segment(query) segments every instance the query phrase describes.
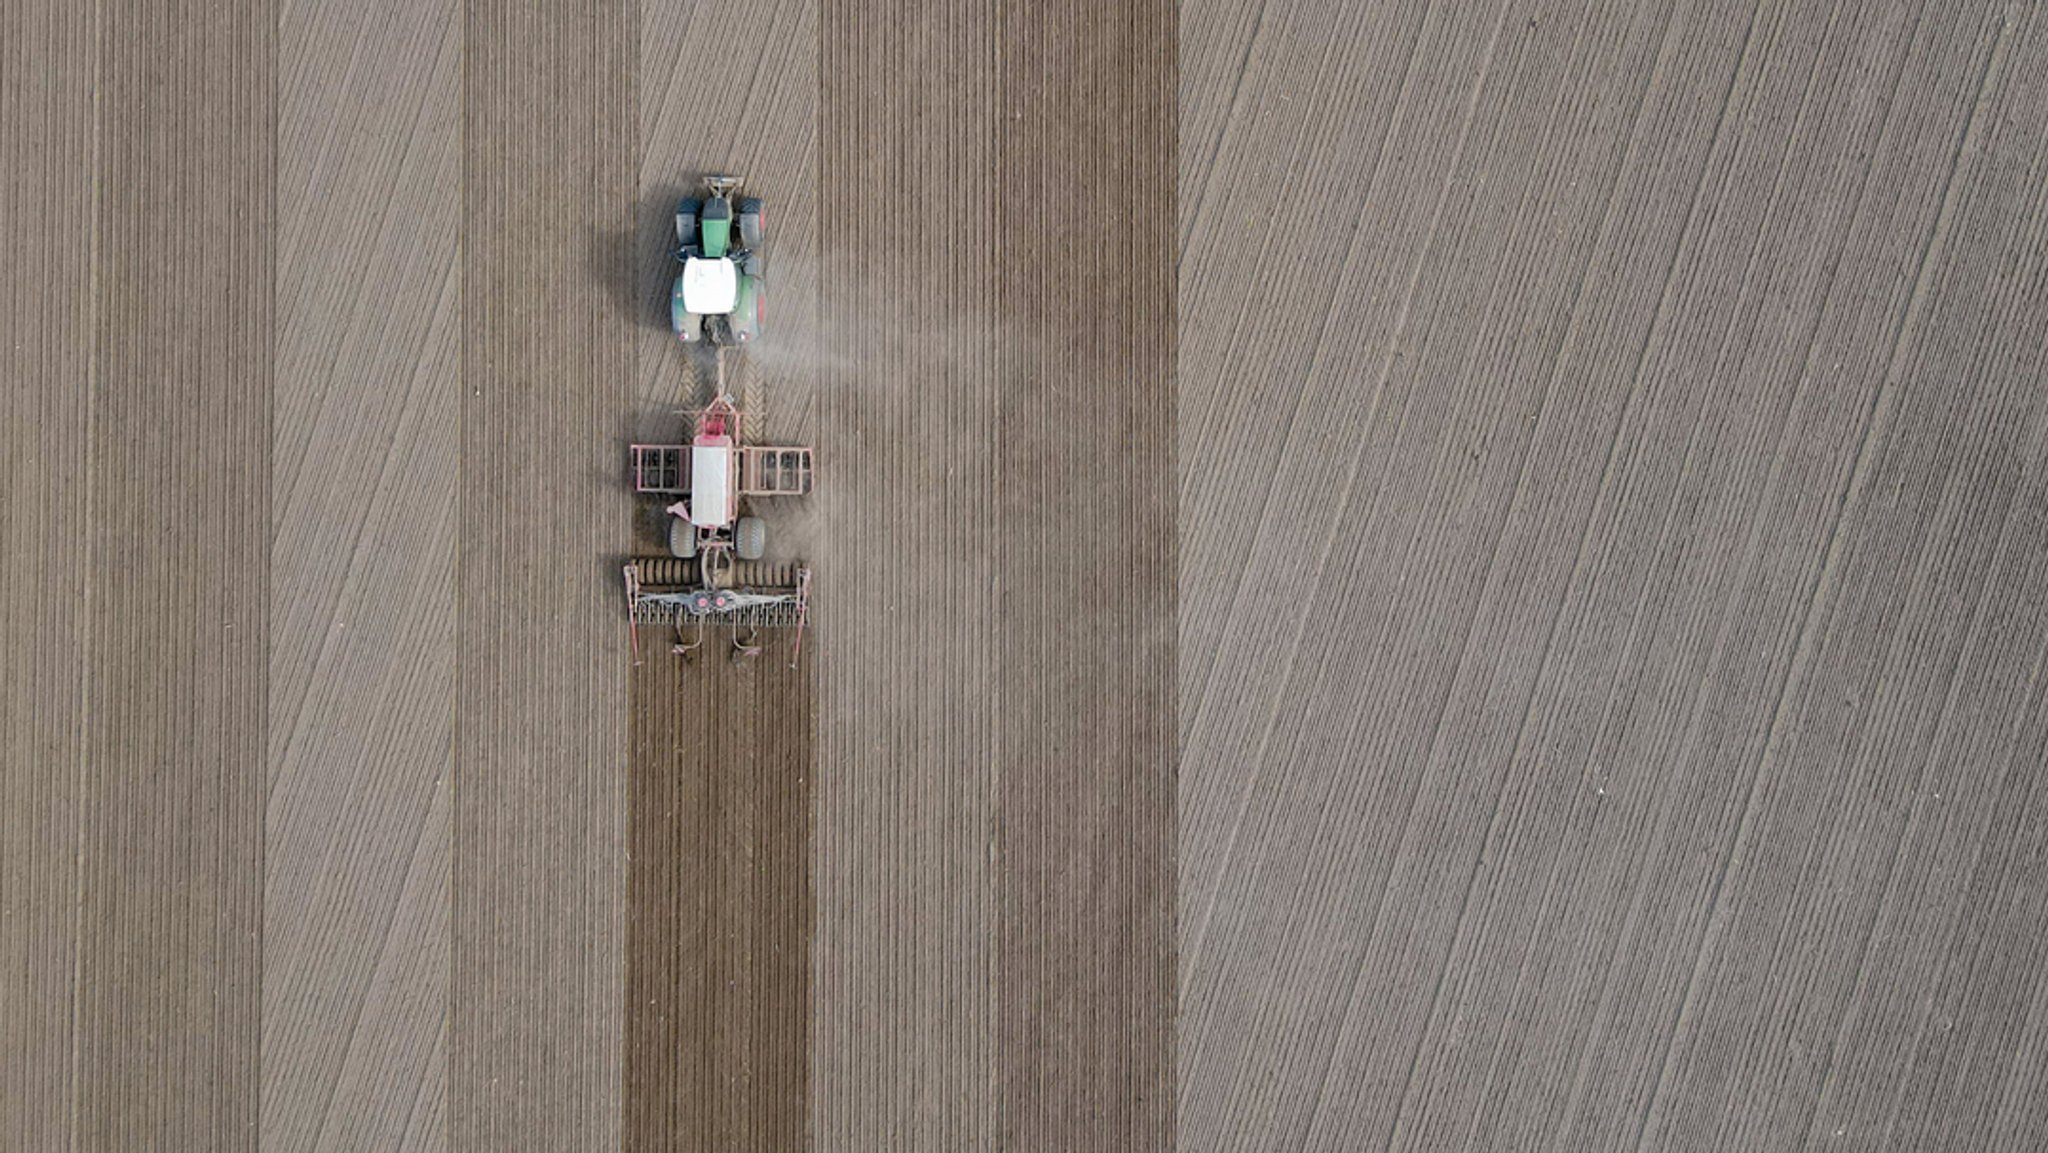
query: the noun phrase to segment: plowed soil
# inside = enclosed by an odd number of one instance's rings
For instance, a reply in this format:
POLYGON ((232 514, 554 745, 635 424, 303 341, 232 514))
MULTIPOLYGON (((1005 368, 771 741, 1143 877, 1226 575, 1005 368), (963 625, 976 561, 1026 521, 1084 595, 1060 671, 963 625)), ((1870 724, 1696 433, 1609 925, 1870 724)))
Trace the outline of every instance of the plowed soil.
POLYGON ((92 5, 0 4, 1 639, 13 664, 0 696, 0 1150, 674 1150, 2031 1149, 2048 1142, 2048 362, 2048 11, 2020 0, 1783 6, 1736 0, 951 5, 412 2, 92 5), (818 494, 771 508, 772 552, 812 563, 817 597, 801 665, 783 637, 752 665, 627 646, 618 569, 660 526, 625 490, 625 445, 676 438, 713 383, 666 331, 674 200, 721 170, 769 201, 768 339, 728 372, 753 436, 817 446, 818 494))
POLYGON ((935 4, 918 13, 911 36, 859 6, 829 6, 821 36, 821 167, 824 345, 836 359, 820 379, 820 437, 835 471, 825 507, 833 580, 821 586, 818 889, 814 1114, 819 1147, 1147 1149, 1171 1145, 1172 581, 1171 12, 1064 2, 999 13, 935 4))
POLYGON ((2038 5, 1507 4, 1326 6, 1222 0, 1184 7, 1181 46, 1180 1136, 1187 1150, 2021 1148, 2047 1141, 2048 921, 2044 572, 2044 138, 2048 23, 2038 5), (1265 348, 1248 388, 1244 349, 1265 348))
POLYGON ((0 1143, 19 1148, 251 1148, 257 1134, 269 634, 275 285, 275 27, 267 14, 199 4, 180 12, 10 4, 0 33, 5 255, 6 452, 4 618, 7 656, 1 949, 7 974, 0 1004, 0 1143))
POLYGON ((802 1147, 806 1128, 812 904, 809 863, 814 736, 810 671, 767 659, 740 670, 716 658, 688 665, 663 651, 634 670, 626 1007, 625 1148, 655 1150, 785 1149, 802 1147))

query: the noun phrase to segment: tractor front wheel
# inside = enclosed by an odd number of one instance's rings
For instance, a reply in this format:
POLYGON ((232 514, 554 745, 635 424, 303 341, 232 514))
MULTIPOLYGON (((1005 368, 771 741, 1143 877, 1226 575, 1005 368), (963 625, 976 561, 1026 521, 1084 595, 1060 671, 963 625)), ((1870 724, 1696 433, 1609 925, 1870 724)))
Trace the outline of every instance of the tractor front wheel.
POLYGON ((689 198, 679 202, 675 217, 676 240, 679 247, 687 248, 699 243, 697 224, 701 211, 701 200, 689 198))
POLYGON ((742 245, 750 249, 757 247, 762 243, 765 232, 765 207, 763 201, 757 198, 743 198, 738 201, 737 207, 742 245))

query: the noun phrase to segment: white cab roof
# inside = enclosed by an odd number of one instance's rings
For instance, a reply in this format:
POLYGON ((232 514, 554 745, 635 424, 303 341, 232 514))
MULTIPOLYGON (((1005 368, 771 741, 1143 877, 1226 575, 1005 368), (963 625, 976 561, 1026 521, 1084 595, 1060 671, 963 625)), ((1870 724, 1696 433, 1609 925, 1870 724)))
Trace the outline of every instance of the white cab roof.
POLYGON ((724 315, 733 312, 737 300, 738 276, 734 262, 728 258, 711 259, 691 256, 686 261, 682 278, 684 303, 688 312, 701 315, 724 315))

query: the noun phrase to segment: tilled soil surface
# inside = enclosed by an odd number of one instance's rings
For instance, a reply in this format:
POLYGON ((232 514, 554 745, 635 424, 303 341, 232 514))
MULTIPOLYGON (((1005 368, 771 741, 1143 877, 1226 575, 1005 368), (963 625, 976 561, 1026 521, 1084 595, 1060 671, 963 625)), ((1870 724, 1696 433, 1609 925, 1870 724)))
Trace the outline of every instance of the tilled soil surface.
POLYGON ((446 1149, 456 698, 463 317, 462 29, 458 4, 383 0, 370 4, 293 6, 279 14, 277 311, 271 465, 269 790, 264 812, 260 1143, 277 1149, 446 1149))
POLYGON ((143 9, 31 0, 0 6, 0 355, 6 394, 0 633, 15 668, 0 691, 0 1149, 1346 1149, 2037 1148, 2048 1144, 2048 708, 2048 234, 2048 12, 2014 0, 1781 6, 1743 0, 942 4, 174 3, 143 9), (819 493, 774 509, 772 552, 813 562, 817 604, 800 669, 785 642, 748 667, 627 650, 618 567, 659 525, 623 491, 626 444, 678 437, 712 380, 666 333, 674 199, 720 170, 770 201, 768 340, 727 374, 757 435, 818 446, 819 493))
POLYGON ((662 650, 634 670, 626 1009, 625 1148, 636 1150, 790 1149, 803 1147, 806 1129, 812 907, 809 860, 814 733, 811 715, 798 705, 812 698, 811 671, 771 658, 737 669, 716 654, 689 665, 662 650))
POLYGON ((452 839, 448 1144, 455 1148, 614 1148, 620 1143, 626 900, 627 677, 618 558, 631 533, 619 425, 629 406, 634 331, 615 290, 632 265, 606 238, 629 228, 635 187, 634 9, 623 3, 582 8, 466 5, 463 38, 463 371, 458 526, 454 797, 452 839))
POLYGON ((254 1149, 257 1140, 266 749, 275 242, 274 23, 266 9, 190 4, 151 10, 11 4, 0 36, 4 170, 6 420, 5 562, 6 680, 4 886, 0 1144, 16 1148, 254 1149))
POLYGON ((1172 12, 1153 5, 1048 4, 1000 13, 935 3, 899 25, 858 6, 828 6, 821 34, 821 212, 823 344, 835 357, 819 381, 820 433, 834 488, 820 500, 833 527, 821 591, 814 1112, 818 1147, 1139 1149, 1170 1147, 1173 918, 1171 160, 1172 12))
POLYGON ((1655 3, 1310 4, 1195 0, 1183 8, 1181 94, 1180 1136, 1187 1150, 1870 1148, 2018 1149, 2048 1142, 2048 855, 2044 474, 2048 23, 2039 5, 1655 3))

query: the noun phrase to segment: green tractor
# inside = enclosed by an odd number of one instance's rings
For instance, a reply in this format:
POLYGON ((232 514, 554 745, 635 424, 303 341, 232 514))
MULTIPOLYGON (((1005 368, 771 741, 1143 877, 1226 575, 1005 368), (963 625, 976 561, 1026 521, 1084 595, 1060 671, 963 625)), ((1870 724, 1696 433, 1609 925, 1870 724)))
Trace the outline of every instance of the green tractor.
POLYGON ((671 328, 686 345, 702 341, 716 347, 747 345, 759 340, 765 308, 765 292, 760 251, 765 228, 765 210, 757 198, 734 198, 741 182, 737 177, 715 176, 706 178, 707 196, 682 199, 675 213, 675 230, 683 269, 673 284, 671 328))

